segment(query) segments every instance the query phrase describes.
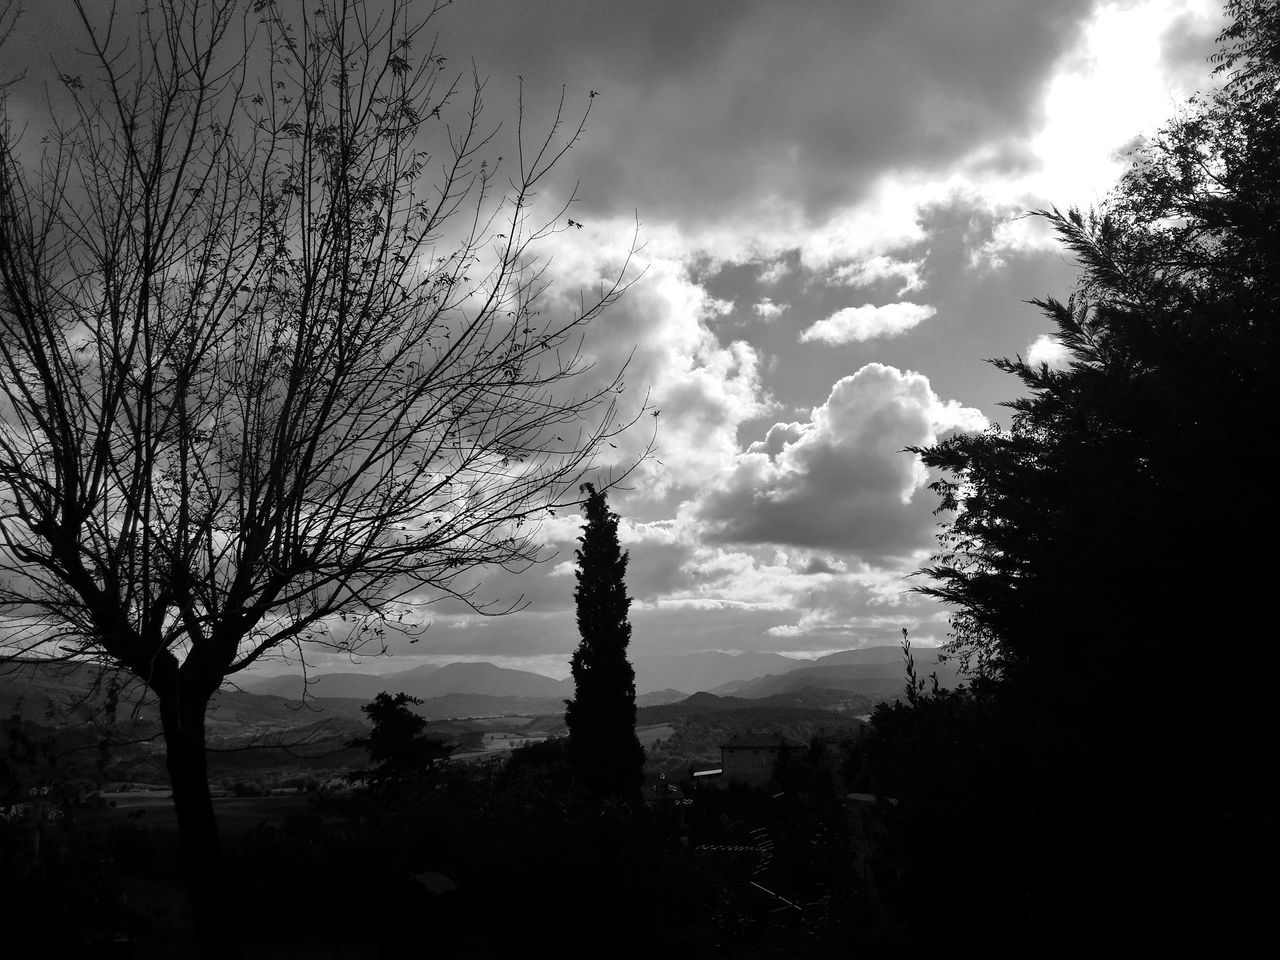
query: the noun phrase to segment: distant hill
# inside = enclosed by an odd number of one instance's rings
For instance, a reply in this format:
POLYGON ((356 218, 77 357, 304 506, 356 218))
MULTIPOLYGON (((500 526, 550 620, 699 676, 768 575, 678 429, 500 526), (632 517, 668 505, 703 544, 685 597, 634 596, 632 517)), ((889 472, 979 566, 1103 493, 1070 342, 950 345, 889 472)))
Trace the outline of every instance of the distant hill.
POLYGON ((665 704, 637 707, 637 723, 641 725, 668 723, 683 718, 712 715, 743 710, 759 711, 805 711, 811 713, 816 711, 857 715, 872 712, 878 699, 847 691, 807 687, 762 698, 751 698, 717 695, 705 692, 699 692, 682 701, 665 704))
POLYGON ((447 665, 424 675, 414 675, 413 671, 391 675, 386 679, 404 682, 404 691, 423 698, 459 694, 481 694, 498 697, 538 697, 561 698, 573 695, 572 680, 558 681, 540 674, 498 667, 487 662, 473 663, 459 662, 447 665))
MULTIPOLYGON (((752 652, 736 654, 705 652, 690 654, 636 656, 634 663, 639 706, 676 702, 695 692, 754 698, 796 693, 808 687, 878 698, 897 695, 905 681, 901 649, 895 645, 836 652, 811 661, 770 653, 752 652)), ((496 697, 554 698, 559 701, 573 696, 572 679, 558 680, 532 672, 499 667, 487 662, 456 662, 441 667, 425 666, 379 675, 345 672, 312 676, 305 692, 308 699, 353 698, 368 701, 384 690, 389 693, 404 692, 425 700, 462 694, 496 697)), ((249 678, 236 681, 248 692, 280 696, 296 702, 302 698, 303 684, 301 673, 283 677, 249 678)), ((937 669, 941 684, 951 687, 958 681, 952 666, 936 664, 936 648, 913 649, 919 675, 926 678, 937 669)))
POLYGON ((727 683, 749 680, 771 674, 781 673, 812 662, 772 653, 749 652, 737 654, 728 654, 717 651, 691 654, 638 656, 634 658, 637 693, 646 693, 667 688, 693 693, 713 690, 727 683))
MULTIPOLYGON (((310 675, 305 682, 306 698, 352 698, 369 701, 386 689, 387 678, 378 675, 344 672, 329 674, 310 675)), ((303 698, 304 679, 301 673, 273 677, 240 679, 234 676, 231 680, 247 693, 276 696, 295 702, 303 698)))
POLYGON ((235 736, 238 730, 255 727, 291 729, 326 720, 357 721, 364 724, 368 721, 361 709, 369 701, 362 698, 337 698, 307 699, 304 703, 288 698, 223 689, 214 695, 206 719, 211 735, 235 736))
MULTIPOLYGON (((572 681, 560 681, 532 672, 502 668, 486 662, 455 662, 442 667, 424 665, 406 670, 379 675, 348 672, 312 675, 305 687, 307 699, 356 698, 367 702, 382 692, 394 694, 402 692, 424 699, 460 694, 480 694, 497 697, 522 697, 563 698, 572 695, 572 681)), ((242 689, 250 693, 274 695, 297 701, 303 698, 304 685, 301 673, 267 678, 247 678, 238 682, 242 689)))
MULTIPOLYGON (((902 648, 897 645, 885 645, 837 652, 815 659, 809 665, 816 666, 839 665, 889 665, 901 673, 904 665, 902 648)), ((938 648, 912 647, 912 655, 918 666, 923 663, 937 663, 938 648)))
MULTIPOLYGON (((430 720, 464 717, 562 714, 564 700, 573 696, 573 682, 483 662, 457 662, 441 667, 425 665, 384 675, 344 672, 312 676, 304 698, 302 674, 259 678, 233 678, 241 687, 225 686, 214 698, 209 716, 210 737, 234 737, 245 731, 292 730, 318 721, 367 723, 360 709, 380 692, 405 692, 425 701, 417 711, 430 720)), ((726 654, 708 653, 636 658, 638 706, 646 723, 667 722, 660 717, 739 709, 739 700, 756 707, 803 708, 868 713, 877 700, 900 695, 904 681, 901 650, 896 646, 837 652, 815 660, 800 660, 769 653, 726 654), (709 680, 732 677, 708 692, 709 680), (672 709, 646 716, 643 712, 665 707, 672 709), (699 688, 691 698, 682 692, 687 687, 699 688)), ((4 667, 0 679, 0 715, 9 716, 20 703, 25 717, 63 727, 83 722, 100 710, 106 695, 98 667, 31 662, 4 667)), ((943 686, 954 687, 959 679, 952 664, 938 664, 935 648, 913 649, 918 675, 926 679, 936 671, 943 686)), ((133 711, 142 687, 130 680, 120 709, 145 725, 155 721, 154 703, 133 711)))
POLYGON ((636 701, 637 707, 642 707, 659 705, 678 702, 687 699, 687 694, 682 691, 669 688, 636 695, 636 701))
POLYGON ((143 690, 141 683, 126 673, 107 670, 93 664, 75 664, 31 660, 0 664, 0 717, 6 718, 20 711, 24 718, 53 726, 70 726, 99 715, 105 703, 110 682, 113 676, 120 685, 119 716, 127 715, 142 696, 143 690))
MULTIPOLYGON (((895 696, 903 690, 906 675, 900 647, 877 647, 832 654, 787 672, 729 684, 714 691, 721 695, 755 699, 793 693, 808 688, 845 691, 867 697, 878 698, 895 696)), ((937 663, 938 650, 931 648, 912 648, 918 678, 927 679, 936 672, 941 686, 948 688, 957 686, 961 681, 954 663, 937 663)))
POLYGON ((534 716, 564 714, 564 698, 555 697, 497 696, 459 693, 424 699, 423 704, 412 707, 414 711, 429 720, 453 719, 475 717, 520 716, 534 716))

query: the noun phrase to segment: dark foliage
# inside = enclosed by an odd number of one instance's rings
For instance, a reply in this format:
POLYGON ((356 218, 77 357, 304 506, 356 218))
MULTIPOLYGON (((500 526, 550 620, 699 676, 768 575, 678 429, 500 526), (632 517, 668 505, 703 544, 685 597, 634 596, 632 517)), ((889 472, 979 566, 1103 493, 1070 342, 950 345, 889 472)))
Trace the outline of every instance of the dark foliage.
POLYGON ((627 617, 630 604, 624 580, 629 555, 620 550, 617 534, 618 516, 609 511, 605 493, 585 483, 588 498, 584 504, 586 522, 576 555, 578 563, 575 598, 581 643, 573 655, 571 665, 576 697, 566 703, 565 719, 569 732, 570 751, 577 780, 599 795, 636 796, 641 783, 644 753, 634 732, 636 717, 634 671, 626 656, 632 630, 627 617))
POLYGON ((369 736, 352 741, 349 745, 366 748, 376 767, 349 775, 351 780, 366 782, 376 788, 399 782, 412 773, 428 770, 453 752, 452 746, 437 738, 422 736, 428 721, 412 711, 411 706, 422 704, 422 699, 401 692, 393 696, 383 691, 361 709, 370 719, 373 727, 369 736))
POLYGON ((877 712, 870 767, 899 800, 904 898, 932 902, 947 887, 984 889, 1008 904, 1014 928, 1052 937, 1107 918, 1136 938, 1173 933, 1162 918, 1182 912, 1177 935, 1233 936, 1260 905, 1251 877, 1275 850, 1277 831, 1262 757, 1270 752, 1277 726, 1262 697, 1247 685, 1232 691, 1208 714, 1189 718, 1177 706, 1183 692, 1201 683, 1205 654, 1269 620, 1257 578, 1268 569, 1270 489, 1245 475, 1258 446, 1257 412, 1268 408, 1277 380, 1276 309, 1280 302, 1277 124, 1280 19, 1275 2, 1234 2, 1218 59, 1230 82, 1145 143, 1112 200, 1096 213, 1041 211, 1082 267, 1078 290, 1066 301, 1038 299, 1071 361, 1064 370, 1032 365, 1020 357, 994 362, 1023 383, 1009 429, 953 437, 918 453, 945 477, 935 485, 944 510, 960 510, 945 530, 924 591, 954 606, 953 650, 985 676, 971 691, 936 694, 877 712))
POLYGON ((950 475, 936 485, 944 509, 964 508, 946 531, 927 592, 955 605, 956 648, 1004 674, 1051 676, 1101 663, 1104 675, 1086 679, 1129 689, 1196 677, 1199 645, 1223 635, 1227 622, 1253 624, 1265 609, 1253 575, 1266 569, 1266 543, 1249 531, 1269 511, 1266 485, 1247 482, 1238 464, 1256 445, 1256 418, 1278 382, 1275 310, 1280 301, 1278 105, 1277 3, 1229 3, 1235 22, 1222 36, 1221 66, 1233 79, 1221 93, 1191 109, 1143 147, 1112 201, 1099 213, 1042 211, 1083 268, 1078 291, 1066 301, 1038 300, 1071 358, 1064 371, 1032 366, 1020 357, 994 363, 1020 380, 1028 393, 1012 403, 1012 429, 955 437, 923 452, 927 464, 950 475))
POLYGON ((459 887, 447 917, 425 934, 413 916, 385 916, 385 924, 409 923, 418 933, 411 946, 445 956, 588 956, 607 943, 607 953, 618 956, 709 956, 708 890, 693 854, 682 842, 678 811, 636 804, 602 803, 563 789, 563 742, 517 750, 507 765, 451 765, 442 771, 433 790, 372 793, 337 801, 321 813, 328 824, 320 846, 299 847, 296 855, 327 874, 341 870, 370 879, 380 891, 401 878, 435 870, 451 876, 459 887))
POLYGON ((514 782, 552 797, 561 796, 569 792, 573 785, 574 773, 568 739, 564 737, 554 737, 546 740, 523 745, 513 750, 504 768, 504 776, 507 781, 514 782))

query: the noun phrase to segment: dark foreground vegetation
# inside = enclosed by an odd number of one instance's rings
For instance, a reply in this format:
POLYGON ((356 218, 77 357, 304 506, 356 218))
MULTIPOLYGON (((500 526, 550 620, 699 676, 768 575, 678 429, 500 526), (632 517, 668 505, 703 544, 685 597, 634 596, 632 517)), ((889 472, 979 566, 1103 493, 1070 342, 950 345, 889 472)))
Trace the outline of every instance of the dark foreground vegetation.
MULTIPOLYGON (((627 802, 601 801, 589 787, 575 786, 569 743, 560 737, 488 762, 431 761, 403 767, 369 787, 218 801, 230 881, 251 908, 226 917, 249 956, 390 957, 410 948, 443 957, 588 956, 606 944, 610 956, 837 956, 850 945, 880 943, 887 929, 863 862, 875 805, 845 800, 854 740, 832 751, 802 745, 782 759, 768 785, 694 788, 691 779, 650 779, 643 796, 627 802)), ((32 803, 22 819, 2 825, 6 956, 38 949, 46 955, 166 957, 195 952, 181 880, 180 847, 165 793, 157 794, 159 805, 103 807, 54 793, 32 803)))

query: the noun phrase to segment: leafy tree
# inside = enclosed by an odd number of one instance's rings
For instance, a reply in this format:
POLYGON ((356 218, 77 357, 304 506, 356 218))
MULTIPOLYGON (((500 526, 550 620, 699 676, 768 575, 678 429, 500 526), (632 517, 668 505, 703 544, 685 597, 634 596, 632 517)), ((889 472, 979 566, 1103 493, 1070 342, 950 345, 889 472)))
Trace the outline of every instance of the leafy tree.
POLYGON ((537 243, 563 227, 563 209, 537 213, 534 191, 582 133, 559 114, 545 137, 532 140, 521 126, 515 163, 488 156, 492 135, 481 126, 482 84, 451 77, 424 28, 436 8, 408 1, 167 0, 144 5, 138 17, 77 0, 88 62, 59 65, 64 89, 35 155, 0 116, 0 594, 5 654, 91 661, 141 678, 158 704, 197 925, 207 940, 226 937, 221 859, 207 781, 205 712, 222 681, 284 646, 302 656, 315 644, 351 651, 413 611, 403 598, 452 596, 488 612, 502 612, 455 583, 459 574, 490 562, 518 566, 537 560, 536 521, 571 493, 620 422, 620 377, 577 379, 588 367, 580 340, 589 325, 626 287, 621 276, 570 316, 541 311, 537 243))
POLYGON ((631 633, 628 617, 630 602, 624 580, 629 555, 621 551, 617 535, 618 516, 608 510, 606 494, 585 483, 581 488, 589 495, 584 504, 586 520, 576 555, 578 563, 575 597, 580 643, 571 661, 576 697, 567 702, 565 717, 569 732, 570 752, 578 781, 600 795, 637 795, 643 778, 644 753, 635 734, 636 713, 634 671, 626 655, 631 633))
POLYGON ((428 769, 449 756, 453 749, 439 738, 421 736, 428 722, 412 710, 411 706, 423 704, 421 699, 401 692, 393 696, 383 691, 361 709, 373 724, 370 736, 351 741, 351 746, 367 748, 371 758, 377 765, 374 769, 354 774, 352 779, 362 780, 376 787, 398 782, 415 771, 428 769))

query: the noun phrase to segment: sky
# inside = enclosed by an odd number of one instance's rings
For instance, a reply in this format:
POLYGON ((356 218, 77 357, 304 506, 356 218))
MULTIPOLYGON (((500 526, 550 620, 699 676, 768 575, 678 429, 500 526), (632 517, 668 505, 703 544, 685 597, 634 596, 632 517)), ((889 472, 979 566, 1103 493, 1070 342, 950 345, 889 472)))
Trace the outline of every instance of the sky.
MULTIPOLYGON (((569 115, 591 105, 586 131, 543 192, 548 205, 578 194, 569 215, 583 226, 552 235, 541 247, 552 283, 542 309, 571 311, 581 291, 619 270, 639 223, 633 286, 592 328, 586 350, 602 371, 626 361, 629 402, 659 409, 656 453, 609 495, 629 565, 633 656, 704 651, 772 651, 799 657, 899 641, 902 627, 922 646, 947 640, 947 610, 916 593, 940 523, 927 470, 903 448, 1004 422, 1020 385, 985 361, 1017 354, 1052 363, 1061 359, 1047 322, 1027 299, 1071 293, 1074 266, 1028 210, 1099 203, 1123 171, 1125 153, 1212 81, 1207 60, 1222 24, 1218 0, 985 0, 961 4, 951 0, 457 0, 434 21, 450 65, 485 77, 486 118, 511 133, 522 86, 528 131, 548 122, 563 87, 569 115)), ((464 658, 564 676, 578 639, 573 614, 573 551, 582 519, 563 513, 543 525, 547 561, 520 574, 489 570, 476 577, 480 597, 526 606, 506 617, 483 617, 444 602, 425 609, 430 626, 412 645, 393 634, 388 658, 312 655, 317 669, 383 672, 464 658)), ((642 450, 654 420, 647 418, 612 453, 621 462, 642 450)))
MULTIPOLYGON (((492 113, 509 108, 522 78, 525 102, 537 118, 565 88, 571 107, 596 90, 584 139, 565 160, 580 195, 572 217, 586 225, 554 238, 554 303, 617 265, 638 218, 645 274, 600 325, 592 348, 605 364, 636 348, 627 380, 660 410, 657 457, 610 497, 629 559, 633 655, 713 650, 767 650, 798 656, 896 642, 905 626, 917 644, 947 640, 947 610, 912 591, 933 548, 939 520, 928 474, 905 448, 1008 419, 1000 403, 1017 396, 1019 384, 984 361, 1015 354, 1056 361, 1049 325, 1027 299, 1069 295, 1075 273, 1069 260, 1027 210, 1099 203, 1123 171, 1125 152, 1211 82, 1207 57, 1223 21, 1214 0, 1141 0, 1137 2, 892 0, 776 2, 469 2, 449 7, 439 20, 442 44, 476 61, 492 113)), ((523 613, 493 619, 436 610, 412 657, 485 659, 563 676, 575 644, 573 553, 581 519, 561 515, 542 531, 554 560, 517 576, 486 573, 481 591, 529 603, 523 613)))

